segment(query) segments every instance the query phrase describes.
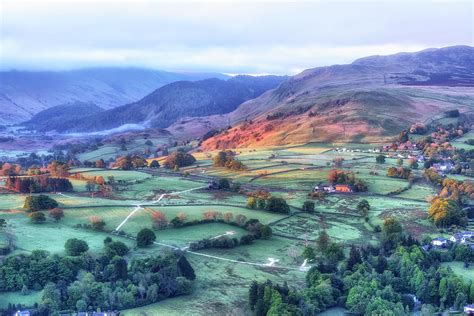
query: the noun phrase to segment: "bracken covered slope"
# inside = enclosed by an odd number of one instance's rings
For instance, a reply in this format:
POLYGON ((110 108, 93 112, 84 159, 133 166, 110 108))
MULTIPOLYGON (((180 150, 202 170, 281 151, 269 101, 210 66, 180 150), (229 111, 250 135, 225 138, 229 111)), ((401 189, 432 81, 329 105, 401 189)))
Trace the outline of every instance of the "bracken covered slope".
POLYGON ((413 122, 424 121, 447 110, 455 108, 463 112, 474 110, 474 48, 466 46, 457 46, 440 49, 431 49, 416 53, 405 53, 388 56, 377 56, 360 59, 349 65, 339 65, 310 69, 290 78, 277 88, 266 93, 260 97, 242 104, 235 111, 224 117, 215 117, 187 120, 179 126, 175 125, 168 130, 184 133, 194 125, 203 126, 203 122, 207 122, 209 128, 222 129, 229 120, 235 125, 202 143, 203 149, 227 148, 302 143, 314 141, 347 142, 362 142, 381 141, 396 134, 413 122))

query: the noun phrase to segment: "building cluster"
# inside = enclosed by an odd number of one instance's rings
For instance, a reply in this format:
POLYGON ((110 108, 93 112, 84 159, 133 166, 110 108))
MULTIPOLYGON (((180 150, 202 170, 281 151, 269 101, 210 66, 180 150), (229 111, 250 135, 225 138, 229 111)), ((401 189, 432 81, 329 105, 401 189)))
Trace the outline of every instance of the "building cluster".
POLYGON ((337 193, 350 193, 354 192, 352 186, 345 184, 334 184, 336 185, 320 183, 314 187, 313 192, 337 193))
MULTIPOLYGON (((473 249, 474 251, 474 243, 471 243, 471 239, 473 239, 474 237, 474 232, 470 231, 464 231, 466 232, 462 232, 456 233, 449 238, 449 239, 441 237, 434 238, 431 242, 431 246, 438 248, 443 248, 447 246, 449 242, 453 243, 462 244, 469 244, 472 250, 473 249)), ((425 250, 428 248, 424 248, 425 250)))

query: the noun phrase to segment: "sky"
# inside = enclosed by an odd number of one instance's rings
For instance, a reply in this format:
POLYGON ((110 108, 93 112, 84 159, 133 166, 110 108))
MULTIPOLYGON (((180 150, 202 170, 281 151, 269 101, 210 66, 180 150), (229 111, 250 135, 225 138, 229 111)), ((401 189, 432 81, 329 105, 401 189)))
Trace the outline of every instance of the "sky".
POLYGON ((349 63, 358 57, 417 51, 427 48, 457 45, 474 45, 474 1, 432 1, 428 0, 408 1, 305 1, 251 0, 231 1, 103 0, 0 0, 0 69, 5 70, 61 70, 105 66, 142 67, 173 71, 267 74, 295 74, 305 69, 320 66, 349 63))

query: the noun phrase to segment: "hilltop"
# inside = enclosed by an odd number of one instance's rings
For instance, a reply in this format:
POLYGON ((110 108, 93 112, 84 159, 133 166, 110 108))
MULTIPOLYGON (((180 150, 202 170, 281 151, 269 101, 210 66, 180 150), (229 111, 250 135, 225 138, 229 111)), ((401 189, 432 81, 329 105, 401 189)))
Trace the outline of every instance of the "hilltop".
MULTIPOLYGON (((368 142, 385 140, 398 133, 412 123, 426 120, 447 110, 456 109, 465 112, 472 110, 474 98, 474 48, 466 46, 457 46, 438 49, 430 49, 415 53, 404 53, 387 56, 375 56, 359 59, 348 65, 338 65, 308 69, 284 82, 276 88, 251 101, 244 103, 231 113, 224 117, 203 118, 181 122, 179 130, 183 131, 192 130, 196 131, 198 125, 203 133, 208 129, 221 129, 225 127, 225 122, 230 121, 234 124, 233 128, 222 130, 219 134, 204 141, 202 145, 202 149, 228 148, 303 143, 315 141, 350 142, 368 142)), ((169 130, 178 130, 178 126, 174 125, 169 130)))

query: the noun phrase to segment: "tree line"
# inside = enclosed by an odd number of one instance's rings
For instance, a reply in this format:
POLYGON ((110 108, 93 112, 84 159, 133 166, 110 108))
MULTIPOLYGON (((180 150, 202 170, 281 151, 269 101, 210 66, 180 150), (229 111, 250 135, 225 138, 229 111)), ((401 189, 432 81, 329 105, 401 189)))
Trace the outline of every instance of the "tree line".
MULTIPOLYGON (((41 315, 48 315, 60 312, 83 312, 100 310, 118 310, 150 304, 171 297, 188 294, 192 291, 192 282, 195 278, 194 270, 184 256, 177 254, 169 253, 155 256, 127 259, 128 247, 120 241, 114 241, 109 237, 104 240, 103 252, 96 256, 88 253, 88 246, 85 241, 74 239, 68 240, 65 245, 67 256, 54 255, 44 251, 37 250, 29 254, 24 254, 8 257, 0 267, 0 292, 19 291, 26 293, 32 290, 42 290, 42 296, 39 304, 32 306, 33 311, 41 315)), ((4 312, 8 313, 18 307, 11 303, 4 312)))
POLYGON ((248 295, 249 307, 254 315, 315 315, 329 308, 338 306, 346 308, 352 313, 359 315, 412 315, 416 302, 421 301, 421 315, 432 315, 452 307, 456 310, 462 310, 465 304, 474 300, 474 283, 454 274, 452 270, 441 265, 444 256, 450 255, 435 251, 424 251, 416 241, 402 231, 401 226, 395 219, 385 220, 379 246, 370 245, 362 247, 351 246, 348 257, 340 261, 342 257, 334 257, 329 260, 323 253, 306 275, 306 287, 302 289, 291 288, 286 284, 279 285, 270 281, 262 282, 255 281, 250 285, 248 295))

